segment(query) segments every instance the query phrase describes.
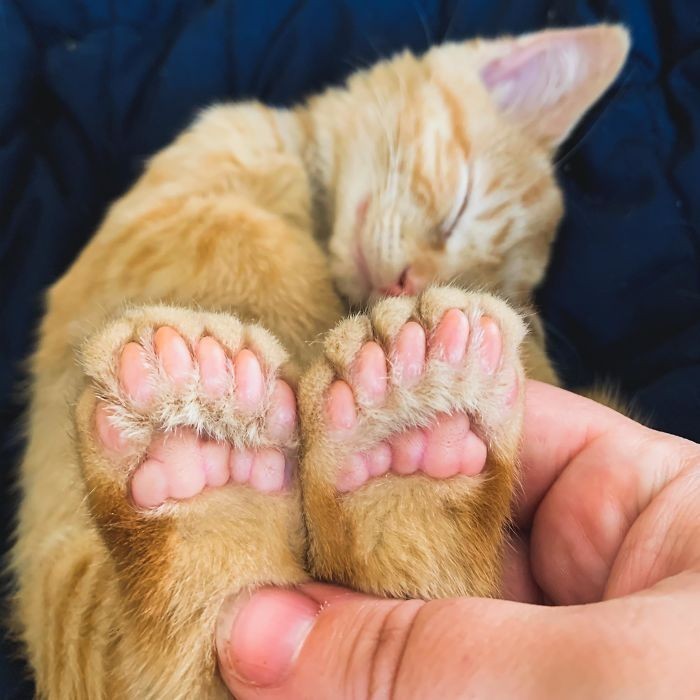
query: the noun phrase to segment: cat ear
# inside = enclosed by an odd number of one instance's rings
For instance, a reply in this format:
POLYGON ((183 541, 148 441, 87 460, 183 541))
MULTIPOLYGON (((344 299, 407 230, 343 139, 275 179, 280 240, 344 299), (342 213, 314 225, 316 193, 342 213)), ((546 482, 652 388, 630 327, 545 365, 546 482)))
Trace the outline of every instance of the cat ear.
POLYGON ((481 79, 497 104, 507 115, 516 120, 531 134, 550 148, 556 148, 566 137, 581 117, 603 93, 617 76, 626 58, 630 44, 629 33, 620 26, 598 25, 590 27, 568 30, 550 30, 492 43, 494 52, 480 71, 481 79))

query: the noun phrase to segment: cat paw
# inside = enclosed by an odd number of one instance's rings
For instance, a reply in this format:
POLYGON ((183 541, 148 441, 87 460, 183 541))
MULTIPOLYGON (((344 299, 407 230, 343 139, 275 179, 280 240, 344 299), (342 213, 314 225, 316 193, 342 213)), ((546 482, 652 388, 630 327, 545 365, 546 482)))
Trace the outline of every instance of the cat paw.
POLYGON ((198 319, 201 327, 193 328, 189 318, 145 322, 113 326, 91 348, 91 360, 87 361, 98 389, 95 416, 97 444, 118 474, 128 479, 128 493, 136 507, 155 508, 169 501, 189 500, 205 491, 233 484, 244 484, 260 492, 280 492, 291 483, 291 469, 295 461, 297 426, 295 395, 288 383, 277 376, 283 354, 272 337, 265 337, 258 328, 252 344, 244 339, 246 328, 233 319, 230 328, 216 328, 218 318, 198 319))
MULTIPOLYGON (((429 339, 423 326, 415 321, 408 321, 400 330, 392 346, 389 358, 378 342, 369 341, 363 345, 351 365, 348 381, 337 379, 328 390, 325 422, 335 439, 352 441, 358 426, 358 415, 364 409, 385 408, 392 385, 408 390, 420 383, 426 370, 426 362, 443 362, 450 368, 457 368, 469 361, 466 357, 470 326, 464 312, 455 308, 448 310, 429 339)), ((472 430, 470 418, 465 412, 436 413, 431 423, 424 427, 413 427, 394 433, 366 451, 352 451, 338 471, 335 485, 339 492, 354 491, 371 479, 389 474, 405 476, 419 474, 438 479, 479 475, 485 467, 487 452, 484 440, 472 430)), ((479 319, 478 332, 483 335, 477 349, 484 373, 493 374, 501 360, 501 337, 497 324, 489 317, 479 319)), ((513 390, 506 401, 516 395, 513 390)))
MULTIPOLYGON (((260 431, 262 439, 256 448, 200 434, 187 425, 164 432, 156 428, 152 434, 142 463, 132 473, 129 494, 136 505, 145 508, 160 506, 168 500, 181 500, 194 497, 208 488, 222 487, 230 483, 247 484, 261 492, 278 492, 290 483, 291 449, 296 432, 296 399, 288 383, 279 378, 272 381, 264 375, 261 361, 255 353, 245 347, 232 353, 211 335, 204 335, 191 345, 171 326, 161 326, 155 330, 150 348, 130 340, 118 354, 116 373, 123 397, 119 407, 128 406, 140 416, 182 411, 182 406, 164 406, 163 396, 171 403, 175 399, 189 403, 187 410, 194 414, 203 413, 203 404, 207 406, 209 415, 216 414, 216 404, 223 402, 249 432, 260 431)), ((128 431, 113 421, 114 405, 101 400, 96 407, 96 427, 100 440, 111 457, 117 462, 123 455, 128 459, 132 450, 128 431)))
POLYGON ((87 382, 75 410, 76 437, 87 507, 113 561, 129 609, 137 610, 142 635, 169 624, 180 633, 185 620, 191 623, 195 639, 209 644, 208 633, 224 598, 246 587, 270 583, 285 585, 303 582, 304 533, 296 471, 298 436, 296 401, 286 371, 287 354, 267 331, 226 314, 208 313, 155 305, 131 310, 86 340, 80 358, 87 382))
POLYGON ((325 340, 325 360, 304 377, 300 394, 306 456, 301 470, 314 574, 380 594, 433 597, 437 595, 492 594, 496 591, 501 546, 516 476, 516 456, 522 413, 521 384, 523 377, 518 351, 524 332, 522 321, 505 303, 487 295, 470 294, 451 288, 431 288, 417 298, 404 297, 380 301, 368 315, 344 320, 325 340))

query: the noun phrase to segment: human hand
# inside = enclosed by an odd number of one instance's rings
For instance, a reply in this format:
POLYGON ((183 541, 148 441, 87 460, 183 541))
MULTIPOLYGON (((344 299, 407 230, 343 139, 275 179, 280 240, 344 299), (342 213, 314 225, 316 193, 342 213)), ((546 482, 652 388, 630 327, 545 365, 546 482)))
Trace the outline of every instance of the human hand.
POLYGON ((700 445, 651 430, 589 400, 537 382, 528 382, 523 450, 523 488, 514 513, 518 531, 504 567, 503 600, 469 598, 423 602, 379 599, 323 584, 308 584, 295 591, 264 589, 224 607, 216 637, 221 674, 237 698, 472 697, 542 698, 643 697, 681 698, 700 693, 697 641, 700 637, 700 445))

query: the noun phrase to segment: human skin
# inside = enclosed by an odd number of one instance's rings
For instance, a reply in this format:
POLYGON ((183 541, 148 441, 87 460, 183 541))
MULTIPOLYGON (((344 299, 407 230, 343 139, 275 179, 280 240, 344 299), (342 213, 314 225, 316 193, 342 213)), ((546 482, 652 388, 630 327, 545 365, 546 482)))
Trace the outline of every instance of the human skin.
POLYGON ((647 428, 589 400, 532 380, 526 385, 526 420, 522 451, 523 487, 514 514, 517 531, 504 568, 503 600, 470 598, 429 601, 379 599, 323 584, 308 584, 295 591, 268 588, 224 606, 217 631, 220 671, 231 691, 240 699, 313 697, 356 698, 486 697, 490 698, 695 697, 700 693, 697 641, 700 637, 700 445, 647 428))

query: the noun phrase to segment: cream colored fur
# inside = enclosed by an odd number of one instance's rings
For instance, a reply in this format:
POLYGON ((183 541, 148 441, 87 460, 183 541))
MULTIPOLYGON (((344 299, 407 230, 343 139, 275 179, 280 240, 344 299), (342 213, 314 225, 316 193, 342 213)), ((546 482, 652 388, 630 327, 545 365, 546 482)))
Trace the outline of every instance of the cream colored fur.
MULTIPOLYGON (((28 436, 20 483, 23 497, 12 560, 17 625, 42 698, 181 698, 226 696, 215 669, 213 630, 221 600, 243 588, 264 583, 295 584, 310 574, 393 595, 496 594, 503 535, 515 482, 521 407, 502 412, 505 372, 519 373, 523 323, 506 303, 487 294, 467 294, 458 286, 489 291, 517 305, 527 304, 544 273, 562 206, 550 159, 555 147, 616 75, 627 51, 627 36, 618 28, 601 27, 569 32, 548 32, 519 39, 445 45, 418 58, 406 53, 353 76, 346 87, 331 90, 292 110, 273 110, 256 103, 214 107, 150 162, 139 182, 111 208, 97 233, 64 277, 51 288, 34 358, 28 436), (268 389, 280 372, 293 383, 306 366, 298 394, 301 414, 301 480, 284 495, 268 495, 231 485, 148 512, 135 508, 128 497, 128 481, 154 431, 189 426, 240 445, 264 445, 265 409, 248 421, 225 402, 207 402, 196 387, 196 370, 186 390, 173 392, 162 384, 156 409, 145 414, 132 406, 115 379, 116 357, 126 341, 137 340, 152 355, 153 331, 164 323, 180 331, 190 345, 206 331, 231 351, 246 345, 263 361, 268 389), (387 409, 364 411, 358 447, 404 426, 427 423, 437 411, 468 411, 490 449, 485 476, 434 483, 425 477, 391 478, 338 498, 329 481, 343 450, 329 443, 320 414, 325 390, 333 377, 344 376, 361 341, 372 338, 386 347, 404 319, 415 318, 430 332, 446 308, 463 308, 472 321, 487 313, 500 324, 504 337, 504 364, 489 382, 474 368, 475 332, 463 367, 452 370, 433 362, 415 392, 392 389, 387 409), (563 46, 575 59, 567 76, 552 74, 559 98, 520 103, 490 81, 518 51, 559 51, 563 46), (95 438, 94 406, 103 399, 133 440, 133 452, 119 461, 108 456, 95 438), (418 291, 433 283, 456 282, 456 287, 432 287, 423 296, 382 301, 367 314, 346 317, 345 299, 359 308, 372 302, 409 267, 418 291)), ((522 359, 530 375, 557 381, 537 333, 524 340, 522 359)))
POLYGON ((514 467, 522 418, 522 395, 516 407, 508 407, 505 400, 515 381, 524 381, 517 352, 525 332, 524 324, 506 304, 492 296, 471 294, 449 287, 431 287, 417 299, 405 297, 380 301, 368 317, 347 318, 326 336, 324 358, 311 367, 302 380, 299 396, 304 430, 304 457, 302 464, 303 505, 308 531, 311 572, 318 578, 338 581, 377 594, 430 598, 463 595, 492 595, 498 590, 500 551, 517 474, 514 467), (429 361, 421 381, 410 389, 401 386, 390 369, 390 392, 382 408, 371 407, 359 394, 360 424, 354 440, 340 444, 323 427, 324 398, 333 379, 349 377, 352 360, 363 343, 375 340, 389 351, 401 325, 410 320, 419 322, 430 335, 446 311, 452 308, 462 309, 469 320, 471 332, 464 364, 456 368, 438 359, 429 361), (422 476, 410 477, 390 476, 371 482, 357 493, 339 495, 335 489, 335 468, 352 452, 366 450, 395 433, 414 427, 428 427, 438 413, 466 412, 490 449, 486 471, 479 477, 441 481, 422 476), (485 316, 499 319, 505 349, 499 372, 486 376, 481 369, 479 319, 485 316))

